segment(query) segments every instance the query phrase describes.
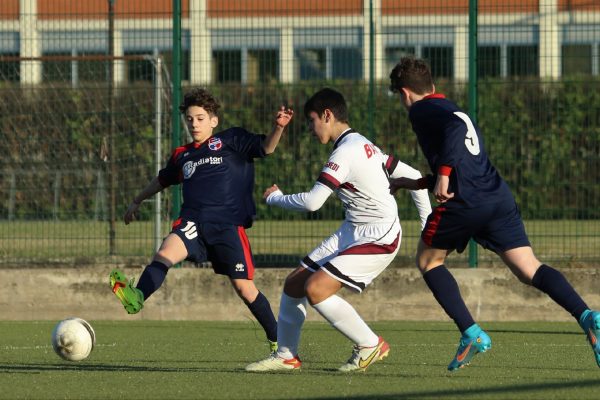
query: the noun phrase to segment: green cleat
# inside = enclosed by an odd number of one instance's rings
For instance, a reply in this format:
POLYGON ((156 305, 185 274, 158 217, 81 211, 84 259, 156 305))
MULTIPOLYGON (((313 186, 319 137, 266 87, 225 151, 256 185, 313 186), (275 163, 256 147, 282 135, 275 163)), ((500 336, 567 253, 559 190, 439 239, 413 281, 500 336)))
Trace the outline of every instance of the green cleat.
POLYGON ((126 311, 130 314, 136 314, 143 308, 144 300, 144 296, 141 291, 133 286, 134 282, 134 278, 128 281, 125 275, 120 271, 115 269, 110 273, 109 280, 113 292, 122 303, 126 311))
POLYGON ((278 344, 277 341, 272 341, 268 340, 269 345, 270 349, 270 353, 273 354, 277 353, 278 348, 278 344))

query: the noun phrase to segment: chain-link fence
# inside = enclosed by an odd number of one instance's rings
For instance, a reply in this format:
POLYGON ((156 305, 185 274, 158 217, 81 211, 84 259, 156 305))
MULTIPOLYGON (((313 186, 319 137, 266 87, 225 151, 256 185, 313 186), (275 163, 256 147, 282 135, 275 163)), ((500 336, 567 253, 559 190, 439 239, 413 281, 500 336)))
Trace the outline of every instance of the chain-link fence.
MULTIPOLYGON (((181 14, 174 13, 174 0, 90 0, 86 1, 6 0, 0 2, 0 165, 0 265, 63 263, 146 262, 170 227, 172 191, 143 204, 137 223, 125 226, 120 219, 128 203, 165 162, 173 146, 173 97, 172 88, 208 87, 223 103, 220 128, 238 125, 258 133, 269 133, 275 111, 282 103, 297 109, 296 117, 274 155, 256 162, 257 221, 248 232, 259 265, 291 265, 338 226, 344 212, 334 197, 317 213, 302 214, 266 207, 261 200, 263 189, 276 181, 287 193, 309 190, 331 149, 310 138, 301 114, 305 99, 326 85, 342 91, 349 102, 351 126, 375 141, 381 148, 424 172, 428 171, 400 102, 388 92, 388 73, 401 56, 411 54, 429 60, 438 89, 475 116, 482 129, 489 156, 512 187, 521 208, 537 256, 553 263, 593 263, 600 257, 600 227, 595 199, 599 196, 600 82, 600 6, 597 2, 553 0, 515 2, 507 0, 478 2, 475 25, 468 14, 475 1, 338 0, 327 2, 308 0, 181 0, 181 14), (477 40, 476 71, 470 71, 469 40, 477 40), (475 88, 477 108, 469 110, 475 88), (171 73, 178 60, 182 63, 176 74, 171 73)), ((419 233, 416 210, 405 192, 397 195, 404 235, 397 263, 411 265, 419 233)), ((482 250, 477 257, 482 264, 495 259, 482 250)), ((456 264, 467 265, 466 255, 451 258, 456 264)), ((180 144, 189 139, 182 131, 180 144)))

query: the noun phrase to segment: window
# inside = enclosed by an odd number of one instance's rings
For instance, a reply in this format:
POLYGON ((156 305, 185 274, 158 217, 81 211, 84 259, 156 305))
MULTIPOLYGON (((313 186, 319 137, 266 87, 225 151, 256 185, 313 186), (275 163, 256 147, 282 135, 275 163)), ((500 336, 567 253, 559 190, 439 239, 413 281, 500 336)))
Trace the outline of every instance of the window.
POLYGON ((416 54, 415 47, 409 46, 404 46, 402 47, 390 47, 385 49, 385 69, 384 71, 388 74, 396 65, 402 57, 410 56, 414 56, 416 54))
POLYGON ((579 74, 592 75, 592 46, 589 44, 566 44, 562 46, 562 75, 565 76, 579 74))
POLYGON ((539 74, 538 45, 514 45, 512 46, 507 46, 507 76, 538 76, 539 74))
POLYGON ((426 59, 429 62, 433 78, 452 78, 454 74, 453 48, 445 46, 427 47, 422 47, 422 58, 426 59))
POLYGON ((332 78, 347 79, 362 79, 362 66, 363 60, 362 53, 359 49, 353 48, 333 48, 331 52, 332 78))
POLYGON ((217 50, 213 52, 213 80, 223 83, 228 82, 254 83, 261 82, 272 82, 277 81, 279 69, 279 59, 277 50, 248 49, 244 48, 232 50, 217 50))
POLYGON ((49 58, 42 60, 42 71, 43 81, 60 82, 70 82, 72 74, 72 63, 66 58, 71 57, 71 53, 47 53, 42 56, 49 58), (63 59, 60 57, 66 57, 63 59))
POLYGON ((501 46, 479 46, 478 49, 478 61, 477 70, 479 78, 498 77, 501 75, 501 46))
MULTIPOLYGON (((127 77, 129 82, 143 81, 147 81, 152 82, 154 75, 154 67, 151 60, 147 59, 143 59, 130 59, 126 61, 127 67, 127 77)), ((128 52, 124 55, 129 56, 133 56, 137 55, 140 56, 147 55, 147 52, 128 52)))
POLYGON ((361 50, 356 48, 348 48, 330 47, 328 48, 305 48, 296 50, 296 78, 302 80, 337 79, 362 79, 363 59, 361 50))
POLYGON ((248 50, 247 54, 246 69, 246 80, 249 83, 264 82, 274 82, 278 80, 279 62, 278 50, 248 50))
POLYGON ((319 49, 314 49, 306 48, 304 49, 298 49, 296 53, 297 59, 297 72, 296 76, 301 80, 319 79, 323 79, 327 78, 326 63, 326 49, 323 48, 319 49))
POLYGON ((213 52, 213 80, 220 83, 231 82, 241 82, 241 50, 218 50, 213 52))
MULTIPOLYGON (((188 50, 182 49, 180 62, 181 64, 181 79, 185 81, 189 81, 190 77, 190 67, 191 69, 190 62, 191 64, 190 57, 190 51, 188 50)), ((170 74, 172 71, 173 55, 172 51, 160 51, 163 58, 165 66, 170 74)))
MULTIPOLYGON (((10 61, 4 61, 0 62, 0 81, 19 81, 20 77, 20 66, 19 61, 10 59, 10 61)), ((0 57, 13 57, 15 58, 19 56, 18 52, 17 53, 0 54, 0 57)))

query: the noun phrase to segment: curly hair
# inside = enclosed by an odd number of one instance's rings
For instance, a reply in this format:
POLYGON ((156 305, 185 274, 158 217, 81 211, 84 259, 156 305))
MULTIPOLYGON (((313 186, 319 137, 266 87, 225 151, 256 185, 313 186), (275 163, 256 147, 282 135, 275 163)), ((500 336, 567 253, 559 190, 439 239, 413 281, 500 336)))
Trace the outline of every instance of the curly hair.
POLYGON ((211 95, 208 91, 202 88, 195 88, 186 93, 180 106, 179 105, 179 109, 181 113, 185 113, 188 108, 192 106, 196 106, 204 108, 209 114, 216 115, 218 110, 221 106, 217 99, 211 95))
POLYGON ((412 57, 403 57, 397 65, 393 69, 390 74, 390 90, 393 92, 399 92, 402 87, 407 88, 418 94, 424 94, 432 91, 433 87, 433 81, 430 69, 425 60, 412 57))

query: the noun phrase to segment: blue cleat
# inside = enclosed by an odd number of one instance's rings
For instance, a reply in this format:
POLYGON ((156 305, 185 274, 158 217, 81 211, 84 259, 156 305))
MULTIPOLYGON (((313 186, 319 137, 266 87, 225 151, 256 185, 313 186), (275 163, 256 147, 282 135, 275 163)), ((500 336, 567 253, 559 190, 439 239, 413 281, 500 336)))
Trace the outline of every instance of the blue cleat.
POLYGON ((586 335, 594 353, 595 359, 598 366, 600 367, 600 342, 597 340, 600 335, 600 312, 587 310, 581 315, 579 323, 581 327, 586 334, 586 335))
POLYGON ((465 331, 461 337, 456 355, 448 366, 448 371, 454 371, 468 365, 473 357, 478 353, 485 352, 491 348, 491 338, 476 324, 474 324, 465 331))

